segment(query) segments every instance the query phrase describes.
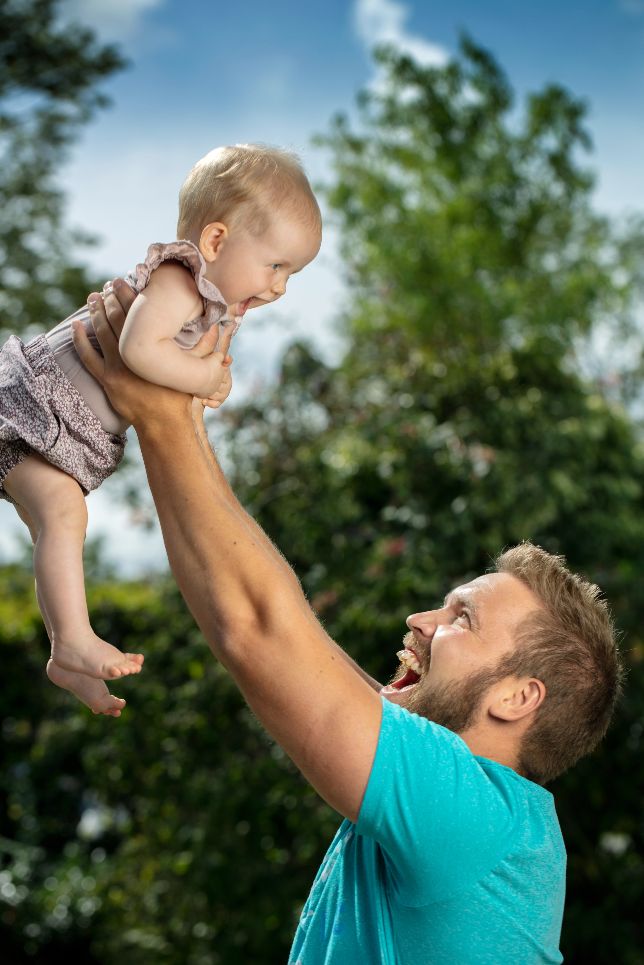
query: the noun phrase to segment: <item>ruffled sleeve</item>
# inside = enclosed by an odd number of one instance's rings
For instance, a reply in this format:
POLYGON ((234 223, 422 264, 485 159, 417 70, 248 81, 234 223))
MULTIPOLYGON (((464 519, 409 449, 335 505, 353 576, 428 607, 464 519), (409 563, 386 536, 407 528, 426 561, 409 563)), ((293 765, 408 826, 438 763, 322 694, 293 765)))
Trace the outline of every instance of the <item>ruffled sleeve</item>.
POLYGON ((168 243, 155 243, 149 246, 145 260, 137 265, 126 279, 138 293, 145 289, 153 272, 165 261, 178 261, 190 270, 203 301, 204 309, 203 315, 185 324, 176 339, 182 347, 189 348, 210 328, 215 324, 234 326, 233 335, 239 327, 239 322, 226 316, 227 306, 219 289, 205 277, 206 263, 198 248, 189 240, 179 240, 168 243))

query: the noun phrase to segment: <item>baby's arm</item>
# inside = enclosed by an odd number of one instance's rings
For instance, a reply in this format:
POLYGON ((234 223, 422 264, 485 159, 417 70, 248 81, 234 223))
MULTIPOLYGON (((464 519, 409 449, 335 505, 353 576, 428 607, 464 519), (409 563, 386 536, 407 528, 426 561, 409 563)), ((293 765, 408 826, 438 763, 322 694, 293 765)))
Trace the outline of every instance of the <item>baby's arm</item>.
POLYGON ((201 314, 203 305, 192 276, 187 269, 175 262, 165 262, 153 272, 147 287, 136 298, 128 314, 119 342, 120 355, 130 369, 148 381, 201 397, 210 397, 218 391, 223 375, 221 360, 217 353, 200 358, 180 348, 174 339, 185 322, 201 314))

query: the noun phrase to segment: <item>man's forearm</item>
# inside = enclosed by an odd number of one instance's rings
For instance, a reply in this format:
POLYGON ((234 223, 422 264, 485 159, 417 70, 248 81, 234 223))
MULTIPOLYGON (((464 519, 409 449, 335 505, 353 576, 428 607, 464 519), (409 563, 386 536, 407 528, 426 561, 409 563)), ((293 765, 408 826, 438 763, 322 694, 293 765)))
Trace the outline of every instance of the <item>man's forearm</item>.
MULTIPOLYGON (((252 619, 261 603, 252 584, 262 581, 274 582, 275 564, 257 542, 232 501, 223 476, 214 474, 206 453, 194 430, 188 402, 185 410, 162 422, 150 421, 136 427, 152 494, 156 505, 170 563, 178 585, 214 652, 218 657, 235 618, 241 625, 252 619)), ((297 599, 295 581, 280 573, 278 581, 280 594, 286 582, 288 597, 297 599)))
MULTIPOLYGON (((297 581, 298 588, 302 588, 293 570, 279 550, 252 516, 245 511, 237 499, 223 473, 210 442, 206 429, 202 411, 197 411, 194 420, 195 429, 203 452, 209 466, 221 489, 222 494, 228 498, 230 504, 242 514, 258 541, 264 544, 265 548, 272 556, 276 565, 280 566, 289 578, 297 581)), ((327 635, 328 641, 337 651, 370 686, 379 691, 382 685, 363 670, 332 638, 327 635)), ((315 620, 307 602, 306 609, 315 620)), ((193 414, 196 412, 193 406, 193 414)))
MULTIPOLYGON (((279 550, 257 522, 242 506, 230 487, 216 457, 208 436, 203 418, 203 410, 199 406, 200 411, 193 408, 195 430, 203 452, 213 474, 217 480, 223 495, 228 497, 229 503, 242 515, 258 541, 264 544, 266 550, 272 555, 276 565, 282 568, 286 577, 295 581, 301 591, 301 585, 292 568, 279 550)), ((380 690, 382 685, 367 673, 327 634, 329 645, 333 647, 374 690, 380 690)), ((310 609, 307 602, 306 609, 310 609)))
POLYGON ((280 567, 285 577, 289 580, 293 580, 301 591, 301 586, 293 570, 279 550, 252 516, 246 512, 233 492, 221 468, 209 439, 204 422, 202 406, 193 406, 193 425, 206 463, 219 492, 234 512, 238 513, 240 517, 252 532, 255 538, 273 558, 275 565, 280 567))

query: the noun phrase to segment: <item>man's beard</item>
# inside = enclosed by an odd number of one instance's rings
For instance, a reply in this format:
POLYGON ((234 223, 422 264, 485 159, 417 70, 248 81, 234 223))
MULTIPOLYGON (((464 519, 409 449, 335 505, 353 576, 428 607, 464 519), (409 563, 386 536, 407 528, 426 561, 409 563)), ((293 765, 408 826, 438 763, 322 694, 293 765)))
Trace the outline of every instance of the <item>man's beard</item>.
POLYGON ((478 671, 461 680, 434 686, 423 687, 421 683, 413 688, 404 702, 396 701, 410 711, 426 718, 456 733, 462 733, 476 721, 484 696, 491 686, 506 675, 505 671, 497 667, 478 671))

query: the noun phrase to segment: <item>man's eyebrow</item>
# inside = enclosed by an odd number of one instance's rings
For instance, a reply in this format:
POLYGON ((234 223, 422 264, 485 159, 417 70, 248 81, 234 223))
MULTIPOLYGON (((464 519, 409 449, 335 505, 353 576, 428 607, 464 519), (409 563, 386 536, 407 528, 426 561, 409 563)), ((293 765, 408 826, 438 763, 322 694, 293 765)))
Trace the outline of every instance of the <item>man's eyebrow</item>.
POLYGON ((458 591, 452 591, 446 595, 444 602, 444 607, 454 607, 459 606, 468 611, 473 621, 477 621, 478 611, 475 601, 470 594, 459 593, 458 591))

